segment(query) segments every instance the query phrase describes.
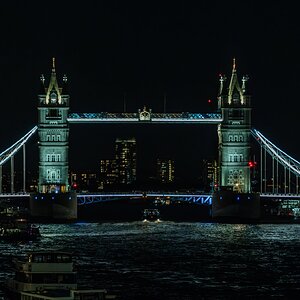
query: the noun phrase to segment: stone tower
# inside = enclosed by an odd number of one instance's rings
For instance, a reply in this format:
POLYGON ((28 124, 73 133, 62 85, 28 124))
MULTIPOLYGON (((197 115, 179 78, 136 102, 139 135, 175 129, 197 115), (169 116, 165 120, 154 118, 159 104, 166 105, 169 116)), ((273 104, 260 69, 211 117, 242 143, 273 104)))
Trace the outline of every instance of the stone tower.
POLYGON ((234 58, 232 73, 228 89, 224 87, 226 78, 223 76, 220 77, 220 90, 218 100, 218 106, 222 113, 223 121, 218 127, 219 147, 219 169, 220 175, 219 182, 221 187, 230 187, 234 192, 243 193, 251 193, 250 176, 250 168, 248 164, 250 157, 250 140, 251 118, 251 98, 246 89, 247 76, 243 76, 242 81, 242 86, 240 86, 237 75, 235 59, 234 58))
POLYGON ((55 67, 55 59, 53 58, 51 77, 48 87, 45 86, 45 80, 43 74, 41 77, 41 89, 38 96, 38 125, 39 147, 39 170, 38 193, 65 193, 69 192, 68 173, 68 144, 69 128, 67 119, 69 108, 69 96, 66 89, 67 79, 66 75, 63 78, 63 83, 62 88, 58 86, 55 67))

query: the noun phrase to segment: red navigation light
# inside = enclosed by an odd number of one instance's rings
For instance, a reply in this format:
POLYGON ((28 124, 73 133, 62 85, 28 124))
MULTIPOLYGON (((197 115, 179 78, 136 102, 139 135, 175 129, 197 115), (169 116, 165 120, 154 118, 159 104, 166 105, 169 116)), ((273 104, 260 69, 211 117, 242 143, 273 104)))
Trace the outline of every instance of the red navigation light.
POLYGON ((212 103, 212 100, 210 99, 208 99, 208 103, 212 103))
POLYGON ((73 188, 77 189, 75 188, 77 188, 77 183, 73 183, 73 188))
POLYGON ((256 166, 256 162, 250 161, 249 160, 248 165, 251 169, 252 168, 256 166))

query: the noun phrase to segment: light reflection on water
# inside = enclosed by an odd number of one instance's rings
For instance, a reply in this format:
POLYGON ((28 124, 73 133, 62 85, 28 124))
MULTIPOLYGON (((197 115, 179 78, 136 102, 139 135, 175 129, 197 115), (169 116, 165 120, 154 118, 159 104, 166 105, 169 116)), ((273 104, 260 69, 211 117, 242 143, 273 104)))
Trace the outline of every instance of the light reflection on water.
POLYGON ((203 223, 180 223, 172 222, 150 223, 137 222, 111 223, 87 223, 79 222, 72 224, 40 224, 42 238, 39 242, 20 244, 11 244, 0 242, 1 263, 0 278, 1 282, 12 273, 11 257, 23 255, 29 250, 60 249, 74 252, 78 267, 80 284, 85 287, 98 288, 105 288, 120 295, 120 299, 188 299, 242 297, 252 298, 278 296, 292 298, 300 292, 300 224, 281 225, 268 224, 258 225, 203 223))

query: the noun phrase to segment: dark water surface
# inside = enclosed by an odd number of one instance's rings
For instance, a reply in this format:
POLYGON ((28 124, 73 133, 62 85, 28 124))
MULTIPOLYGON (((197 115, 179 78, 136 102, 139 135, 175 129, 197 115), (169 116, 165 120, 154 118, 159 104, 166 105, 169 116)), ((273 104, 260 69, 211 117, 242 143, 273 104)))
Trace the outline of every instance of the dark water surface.
POLYGON ((206 223, 180 223, 172 222, 150 223, 137 222, 119 223, 77 223, 73 224, 41 224, 42 240, 37 242, 21 244, 11 244, 0 241, 0 281, 2 282, 13 273, 11 261, 12 257, 22 255, 31 250, 54 249, 62 249, 74 252, 79 274, 78 278, 80 286, 94 288, 105 288, 110 292, 117 294, 122 299, 213 299, 268 298, 273 297, 299 299, 300 291, 300 224, 276 224, 250 225, 206 223))

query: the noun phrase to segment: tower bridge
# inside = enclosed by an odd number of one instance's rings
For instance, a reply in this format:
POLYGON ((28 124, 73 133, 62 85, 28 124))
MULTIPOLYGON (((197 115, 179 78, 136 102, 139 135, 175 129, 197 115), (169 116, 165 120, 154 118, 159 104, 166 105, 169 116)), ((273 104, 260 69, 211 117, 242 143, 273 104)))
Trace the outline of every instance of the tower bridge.
MULTIPOLYGON (((77 216, 77 202, 76 195, 71 191, 68 177, 69 173, 69 136, 70 124, 79 123, 140 124, 206 124, 217 125, 218 147, 219 156, 218 163, 218 190, 214 192, 213 198, 207 195, 205 199, 213 199, 204 201, 203 195, 181 195, 181 199, 193 199, 199 202, 212 203, 214 217, 231 216, 254 218, 259 218, 259 194, 252 192, 251 177, 252 167, 249 163, 251 156, 251 150, 250 137, 254 137, 261 147, 260 168, 260 195, 262 199, 270 196, 275 197, 298 198, 298 179, 300 175, 300 163, 277 147, 265 137, 258 130, 252 129, 251 118, 251 97, 247 90, 247 76, 242 77, 241 84, 238 79, 235 61, 234 61, 229 84, 225 86, 226 80, 225 76, 220 76, 220 85, 218 95, 218 107, 215 113, 192 113, 188 112, 176 113, 161 113, 153 112, 145 107, 136 112, 128 113, 112 113, 108 112, 90 113, 70 113, 70 98, 67 87, 68 83, 67 77, 64 76, 60 87, 57 79, 54 58, 48 86, 45 82, 45 77, 41 75, 41 84, 38 96, 38 125, 34 127, 13 145, 0 154, 0 198, 2 195, 2 165, 11 160, 11 196, 15 194, 14 187, 14 155, 22 148, 24 157, 23 170, 25 174, 25 144, 35 132, 38 132, 39 146, 38 194, 31 197, 31 211, 33 215, 71 219, 77 216), (268 194, 267 173, 267 154, 271 157, 272 181, 272 190, 268 194), (279 164, 284 170, 284 188, 279 181, 279 164), (291 188, 294 183, 295 191, 293 194, 291 188)), ((112 198, 107 195, 97 196, 77 195, 80 204, 112 198)), ((23 191, 26 195, 25 178, 24 174, 23 181, 23 191)), ((173 194, 173 198, 180 197, 173 194)))

